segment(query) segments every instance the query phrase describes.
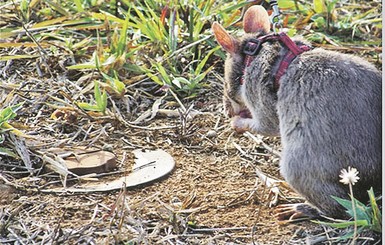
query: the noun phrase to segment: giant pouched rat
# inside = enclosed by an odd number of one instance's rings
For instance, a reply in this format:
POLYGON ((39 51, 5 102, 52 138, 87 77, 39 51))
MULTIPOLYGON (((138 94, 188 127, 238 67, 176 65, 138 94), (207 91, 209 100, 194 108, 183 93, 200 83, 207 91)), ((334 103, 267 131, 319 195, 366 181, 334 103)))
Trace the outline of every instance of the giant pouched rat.
MULTIPOLYGON (((346 217, 346 211, 330 196, 335 196, 348 199, 349 188, 339 181, 340 171, 351 166, 359 171, 359 181, 354 186, 354 196, 363 202, 367 200, 367 190, 371 187, 380 192, 381 186, 381 74, 372 64, 358 57, 317 48, 312 49, 303 39, 291 39, 284 35, 280 37, 270 33, 269 16, 262 6, 252 6, 246 12, 243 19, 244 37, 237 39, 228 34, 220 24, 216 22, 211 25, 217 41, 228 54, 225 64, 224 102, 226 114, 232 118, 233 127, 239 132, 250 130, 260 134, 271 136, 281 136, 282 148, 280 171, 287 182, 313 206, 303 204, 293 205, 291 214, 298 215, 316 216, 321 214, 337 218, 346 217)), ((286 219, 286 208, 281 208, 278 218, 286 219)))

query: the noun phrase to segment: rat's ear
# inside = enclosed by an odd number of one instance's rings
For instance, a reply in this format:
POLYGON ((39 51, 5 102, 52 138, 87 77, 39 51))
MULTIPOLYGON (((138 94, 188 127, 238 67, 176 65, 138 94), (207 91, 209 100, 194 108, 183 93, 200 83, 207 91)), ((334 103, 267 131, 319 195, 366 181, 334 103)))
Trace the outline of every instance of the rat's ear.
POLYGON ((245 32, 248 33, 254 33, 262 30, 267 33, 270 32, 270 23, 268 14, 264 7, 263 7, 259 5, 255 5, 251 7, 245 12, 245 13, 243 21, 243 27, 245 32))
POLYGON ((212 25, 212 30, 214 34, 217 41, 224 50, 231 54, 235 54, 238 48, 238 41, 229 34, 226 31, 218 22, 214 22, 212 25))

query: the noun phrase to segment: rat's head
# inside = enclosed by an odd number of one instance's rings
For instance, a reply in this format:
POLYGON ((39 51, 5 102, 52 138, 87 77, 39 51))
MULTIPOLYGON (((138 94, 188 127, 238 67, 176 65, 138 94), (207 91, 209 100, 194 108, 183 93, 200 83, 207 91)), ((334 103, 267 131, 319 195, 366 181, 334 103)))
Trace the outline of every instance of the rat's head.
POLYGON ((223 49, 227 52, 228 56, 225 62, 224 106, 226 115, 230 117, 236 116, 247 117, 252 117, 247 107, 246 106, 241 94, 241 87, 242 87, 245 64, 244 65, 245 56, 242 51, 246 40, 252 37, 257 37, 265 34, 270 31, 270 24, 268 15, 265 9, 260 5, 249 7, 244 16, 243 23, 243 27, 246 34, 241 39, 237 39, 230 35, 226 31, 218 22, 213 22, 212 29, 217 41, 223 49))

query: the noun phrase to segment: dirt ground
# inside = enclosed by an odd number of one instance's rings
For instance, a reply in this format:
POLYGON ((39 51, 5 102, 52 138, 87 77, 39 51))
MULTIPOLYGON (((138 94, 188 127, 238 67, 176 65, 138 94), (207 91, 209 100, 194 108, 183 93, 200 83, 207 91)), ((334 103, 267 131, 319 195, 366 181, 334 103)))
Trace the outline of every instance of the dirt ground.
MULTIPOLYGON (((297 244, 311 238, 309 234, 321 228, 309 222, 281 225, 273 216, 274 207, 268 207, 271 200, 270 191, 256 175, 256 167, 267 175, 280 180, 278 164, 279 139, 262 138, 264 143, 257 142, 248 136, 235 134, 222 113, 221 82, 214 79, 210 88, 197 99, 183 102, 186 108, 193 106, 192 112, 170 117, 158 115, 147 122, 131 126, 116 120, 118 113, 128 122, 152 107, 155 98, 146 97, 142 85, 115 105, 117 109, 113 110, 104 118, 90 118, 78 113, 76 122, 50 119, 54 110, 53 103, 60 104, 55 98, 66 99, 60 94, 67 93, 74 98, 77 92, 73 83, 66 79, 28 78, 12 66, 8 71, 9 76, 1 82, 1 101, 25 102, 24 107, 13 124, 31 137, 24 142, 6 135, 5 146, 24 145, 34 169, 32 175, 25 170, 22 159, 1 158, 1 170, 0 242, 4 244, 27 244, 31 243, 52 244, 112 244, 116 243, 137 244, 243 244, 247 243, 264 244, 297 244), (61 186, 60 176, 46 168, 37 151, 54 147, 70 147, 89 146, 111 149, 117 155, 118 167, 113 171, 121 171, 110 176, 95 178, 102 182, 131 171, 134 160, 133 149, 161 149, 169 153, 175 160, 176 166, 172 173, 158 181, 134 188, 103 193, 79 194, 46 194, 40 190, 61 186), (136 109, 129 109, 127 104, 136 109), (195 114, 193 118, 186 116, 195 114)), ((280 198, 279 203, 300 201, 294 193, 281 188, 286 199, 280 198)), ((167 96, 159 107, 174 110, 179 107, 167 96)), ((76 185, 79 180, 68 179, 67 186, 76 185)))
MULTIPOLYGON (((277 221, 270 206, 273 199, 270 190, 257 175, 257 170, 277 180, 282 180, 279 171, 279 138, 261 138, 257 141, 247 134, 239 135, 230 128, 228 119, 223 117, 221 72, 215 70, 210 78, 210 87, 195 98, 177 103, 171 93, 160 92, 158 96, 150 96, 148 92, 157 89, 150 81, 142 80, 128 85, 129 90, 124 98, 109 100, 109 112, 103 116, 73 110, 76 120, 52 119, 51 115, 57 108, 74 107, 72 99, 82 98, 93 91, 80 91, 86 81, 70 79, 73 74, 56 73, 55 77, 45 76, 37 78, 30 63, 24 62, 11 64, 3 62, 1 69, 7 75, 1 77, 0 101, 2 105, 25 102, 12 124, 24 132, 29 138, 13 137, 8 132, 2 146, 22 150, 23 160, 2 156, 0 160, 0 244, 322 244, 330 244, 337 231, 308 221, 292 224, 282 224, 277 221), (82 194, 44 193, 41 191, 60 186, 64 183, 71 187, 89 181, 105 183, 132 170, 135 156, 131 152, 136 149, 161 149, 169 153, 176 162, 175 169, 163 179, 141 186, 113 191, 82 194), (57 173, 48 168, 41 151, 57 147, 71 149, 79 146, 92 147, 110 150, 117 155, 117 167, 110 176, 95 175, 91 180, 80 180, 70 176, 66 181, 57 173), (151 111, 156 100, 164 96, 158 108, 171 111, 167 114, 158 109, 155 117, 144 120, 138 124, 131 123, 147 111, 151 111), (30 71, 19 72, 18 67, 30 67, 30 71), (27 169, 25 162, 32 163, 32 170, 27 169), (183 112, 182 107, 193 109, 183 112)), ((281 187, 282 194, 277 204, 304 201, 289 189, 281 187)))

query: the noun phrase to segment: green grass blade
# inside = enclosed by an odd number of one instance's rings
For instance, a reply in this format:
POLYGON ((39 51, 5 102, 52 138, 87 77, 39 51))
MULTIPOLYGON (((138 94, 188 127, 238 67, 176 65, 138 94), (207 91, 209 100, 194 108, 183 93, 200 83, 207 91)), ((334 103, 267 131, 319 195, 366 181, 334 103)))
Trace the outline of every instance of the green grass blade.
MULTIPOLYGON (((355 204, 356 210, 357 220, 365 220, 368 222, 370 222, 370 217, 368 214, 368 207, 364 206, 366 205, 362 203, 355 199, 355 204)), ((347 213, 352 217, 354 217, 354 215, 352 207, 352 201, 350 200, 343 199, 338 197, 332 196, 333 200, 334 199, 347 210, 347 213)))
POLYGON ((207 54, 198 65, 195 71, 195 74, 198 75, 200 74, 203 68, 207 62, 210 56, 215 52, 220 49, 220 46, 218 46, 214 48, 207 53, 207 54))
POLYGON ((120 56, 126 51, 127 39, 127 33, 128 25, 130 18, 128 13, 126 17, 126 18, 120 33, 119 42, 118 40, 117 55, 115 56, 120 56))
POLYGON ((19 156, 9 149, 8 148, 0 147, 0 155, 5 156, 7 156, 17 159, 19 158, 19 156))
POLYGON ((77 102, 76 104, 81 108, 85 110, 98 112, 102 112, 102 110, 98 107, 100 106, 90 104, 85 102, 77 102))
MULTIPOLYGON (((354 225, 355 223, 355 221, 348 221, 336 223, 331 222, 315 221, 311 221, 318 224, 325 225, 335 228, 346 228, 354 225)), ((360 226, 365 227, 369 224, 367 220, 357 220, 357 226, 360 226)))
POLYGON ((45 4, 46 3, 49 5, 55 10, 61 14, 65 16, 69 16, 71 14, 66 10, 59 4, 49 0, 45 0, 45 4))
POLYGON ((160 64, 159 63, 155 63, 155 65, 158 71, 165 82, 170 85, 171 84, 171 80, 170 76, 167 72, 165 68, 160 64))
POLYGON ((74 0, 77 10, 78 13, 83 12, 84 12, 84 9, 82 5, 82 1, 80 0, 74 0))
POLYGON ((367 191, 369 196, 372 214, 372 229, 377 232, 381 232, 382 230, 382 215, 380 211, 376 202, 374 193, 373 188, 369 188, 371 189, 367 191))
POLYGON ((0 61, 16 60, 19 59, 31 59, 36 58, 41 56, 39 55, 2 55, 4 56, 0 56, 0 61))
POLYGON ((100 89, 100 87, 99 83, 95 81, 94 84, 94 95, 96 103, 98 106, 103 104, 102 97, 100 89))

